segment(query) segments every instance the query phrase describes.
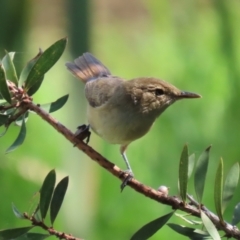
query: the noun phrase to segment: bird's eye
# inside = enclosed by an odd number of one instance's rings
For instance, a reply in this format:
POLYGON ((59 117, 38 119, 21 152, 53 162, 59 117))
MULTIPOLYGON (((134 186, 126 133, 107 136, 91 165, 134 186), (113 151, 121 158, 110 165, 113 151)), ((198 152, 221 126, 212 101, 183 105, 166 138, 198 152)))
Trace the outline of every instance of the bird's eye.
POLYGON ((165 94, 163 93, 165 92, 161 89, 156 89, 155 91, 155 95, 158 96, 165 94))

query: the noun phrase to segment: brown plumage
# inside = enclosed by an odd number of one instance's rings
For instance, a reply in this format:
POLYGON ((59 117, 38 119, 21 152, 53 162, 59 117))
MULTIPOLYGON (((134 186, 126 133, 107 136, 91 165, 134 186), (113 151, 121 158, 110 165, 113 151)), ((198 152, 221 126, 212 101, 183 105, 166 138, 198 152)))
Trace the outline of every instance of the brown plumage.
POLYGON ((149 130, 156 119, 165 109, 178 100, 186 98, 200 98, 198 94, 186 92, 180 90, 171 84, 157 78, 147 77, 137 78, 127 81, 119 77, 112 76, 109 70, 97 59, 91 53, 85 53, 74 61, 74 63, 66 63, 67 68, 78 78, 82 80, 85 84, 85 95, 88 102, 88 120, 91 127, 95 133, 110 143, 121 145, 120 150, 123 157, 127 165, 129 172, 132 172, 125 153, 127 146, 133 141, 145 135, 149 130))

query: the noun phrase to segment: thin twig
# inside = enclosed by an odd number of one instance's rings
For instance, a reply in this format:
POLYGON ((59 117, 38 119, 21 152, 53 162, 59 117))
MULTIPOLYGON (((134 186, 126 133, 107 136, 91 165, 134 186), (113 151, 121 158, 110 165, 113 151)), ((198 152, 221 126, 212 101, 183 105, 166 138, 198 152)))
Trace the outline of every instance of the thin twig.
MULTIPOLYGON (((74 145, 90 157, 93 161, 97 162, 100 166, 104 168, 113 175, 118 178, 122 181, 126 178, 127 174, 114 164, 105 158, 91 147, 78 138, 68 129, 58 121, 49 114, 39 107, 40 106, 33 103, 31 98, 21 89, 17 90, 15 86, 10 86, 10 90, 14 96, 18 94, 19 108, 18 107, 19 113, 16 117, 22 113, 22 114, 29 110, 33 111, 40 116, 74 145)), ((194 199, 188 196, 190 200, 189 204, 181 202, 183 201, 177 197, 173 196, 168 196, 165 194, 150 187, 145 185, 133 178, 127 184, 136 191, 145 196, 163 204, 169 205, 174 209, 178 209, 183 211, 192 215, 200 218, 200 212, 204 211, 206 214, 219 230, 223 230, 227 237, 232 237, 236 239, 240 239, 240 232, 238 228, 227 223, 221 223, 220 219, 213 213, 209 211, 206 207, 197 203, 194 199)))
POLYGON ((60 239, 71 240, 83 240, 79 238, 77 238, 75 237, 70 234, 67 234, 63 232, 60 232, 56 230, 52 227, 48 227, 43 221, 38 221, 34 216, 30 216, 26 213, 24 213, 25 220, 26 219, 30 221, 31 221, 32 225, 34 226, 38 226, 47 231, 51 235, 53 235, 60 239))
MULTIPOLYGON (((204 211, 206 214, 219 230, 223 230, 228 237, 232 237, 240 240, 240 233, 239 229, 232 225, 227 223, 223 225, 218 217, 203 206, 199 209, 200 205, 194 204, 193 197, 189 204, 183 204, 182 200, 177 197, 173 196, 167 196, 156 190, 150 187, 145 185, 133 178, 128 184, 132 188, 143 195, 154 200, 163 204, 170 205, 174 209, 178 209, 200 218, 200 211, 204 211)), ((105 158, 91 147, 75 137, 73 133, 58 121, 45 111, 35 104, 29 101, 21 105, 26 109, 32 110, 40 116, 74 145, 77 147, 92 159, 109 172, 123 181, 127 175, 121 169, 111 162, 105 158)))

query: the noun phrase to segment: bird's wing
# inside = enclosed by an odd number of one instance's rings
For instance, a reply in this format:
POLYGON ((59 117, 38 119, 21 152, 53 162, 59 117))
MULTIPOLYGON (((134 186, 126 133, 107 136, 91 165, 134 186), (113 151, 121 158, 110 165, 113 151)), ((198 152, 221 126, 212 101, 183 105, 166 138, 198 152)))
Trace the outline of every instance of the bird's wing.
POLYGON ((110 100, 117 90, 122 85, 123 79, 117 77, 111 76, 107 76, 109 77, 101 77, 87 82, 85 86, 85 94, 90 106, 95 107, 100 107, 110 100))

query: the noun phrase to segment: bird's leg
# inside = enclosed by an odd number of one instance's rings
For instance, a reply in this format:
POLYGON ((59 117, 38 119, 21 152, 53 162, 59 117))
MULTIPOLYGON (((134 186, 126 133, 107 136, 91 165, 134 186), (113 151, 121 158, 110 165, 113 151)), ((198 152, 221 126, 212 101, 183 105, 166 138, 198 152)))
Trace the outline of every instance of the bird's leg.
POLYGON ((127 169, 127 170, 123 172, 128 173, 128 176, 125 178, 120 187, 122 192, 123 190, 127 184, 134 176, 133 172, 130 165, 126 155, 126 151, 125 153, 127 146, 128 145, 123 145, 125 146, 121 146, 120 149, 121 154, 125 163, 126 163, 127 169))
POLYGON ((75 137, 83 141, 85 138, 86 140, 87 145, 90 139, 91 132, 89 131, 90 129, 90 125, 86 125, 84 124, 79 126, 78 125, 77 130, 74 135, 75 137))

